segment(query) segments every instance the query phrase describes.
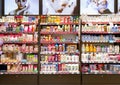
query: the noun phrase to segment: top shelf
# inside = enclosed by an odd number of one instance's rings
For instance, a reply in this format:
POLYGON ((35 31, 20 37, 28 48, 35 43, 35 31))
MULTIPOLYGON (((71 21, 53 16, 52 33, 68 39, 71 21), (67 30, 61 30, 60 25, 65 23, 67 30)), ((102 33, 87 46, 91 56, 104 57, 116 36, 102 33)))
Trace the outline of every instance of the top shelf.
POLYGON ((17 22, 0 22, 0 24, 9 23, 7 24, 17 25, 18 23, 26 25, 34 25, 36 23, 32 22, 21 22, 23 23, 17 22))
POLYGON ((82 24, 90 24, 88 23, 95 24, 110 24, 111 23, 116 24, 120 24, 120 22, 82 22, 82 24))
POLYGON ((120 32, 101 32, 89 31, 82 31, 82 34, 114 34, 119 35, 120 33, 120 32))
POLYGON ((51 26, 63 25, 79 25, 79 23, 40 23, 40 25, 47 26, 45 25, 50 26, 53 25, 51 26))
POLYGON ((0 34, 23 34, 21 33, 26 34, 34 34, 39 32, 0 32, 0 34))
POLYGON ((47 34, 45 35, 50 34, 78 34, 78 32, 44 32, 44 31, 39 34, 47 34))

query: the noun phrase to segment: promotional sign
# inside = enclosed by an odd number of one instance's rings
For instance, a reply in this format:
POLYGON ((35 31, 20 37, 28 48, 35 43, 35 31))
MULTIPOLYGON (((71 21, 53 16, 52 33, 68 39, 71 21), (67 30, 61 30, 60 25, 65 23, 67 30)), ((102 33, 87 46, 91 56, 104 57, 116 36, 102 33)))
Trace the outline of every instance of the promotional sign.
POLYGON ((113 14, 114 12, 114 0, 81 0, 80 3, 80 14, 94 15, 105 14, 113 14))
POLYGON ((4 0, 4 15, 39 15, 39 0, 4 0))
POLYGON ((75 10, 76 11, 80 9, 77 9, 78 4, 77 6, 77 0, 43 0, 42 3, 42 14, 45 15, 74 15, 76 14, 75 10))

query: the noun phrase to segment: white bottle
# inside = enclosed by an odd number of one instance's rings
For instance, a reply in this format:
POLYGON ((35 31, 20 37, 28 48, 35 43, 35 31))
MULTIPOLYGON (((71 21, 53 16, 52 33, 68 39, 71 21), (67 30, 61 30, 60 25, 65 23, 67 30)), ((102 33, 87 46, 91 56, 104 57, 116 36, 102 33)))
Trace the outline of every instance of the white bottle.
POLYGON ((116 45, 115 48, 115 53, 117 53, 118 54, 120 50, 119 45, 116 45))
POLYGON ((85 44, 82 44, 82 53, 86 52, 85 51, 85 44))
POLYGON ((79 56, 77 55, 75 55, 75 62, 79 62, 79 56))

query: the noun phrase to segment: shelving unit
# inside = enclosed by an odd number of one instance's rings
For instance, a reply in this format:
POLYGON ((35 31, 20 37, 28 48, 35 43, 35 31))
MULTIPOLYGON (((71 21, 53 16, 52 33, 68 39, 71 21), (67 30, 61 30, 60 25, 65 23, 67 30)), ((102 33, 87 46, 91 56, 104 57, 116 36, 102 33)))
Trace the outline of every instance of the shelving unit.
MULTIPOLYGON (((101 16, 81 16, 82 21, 81 25, 82 24, 81 28, 82 28, 81 36, 83 37, 83 35, 96 36, 97 36, 101 35, 101 39, 99 38, 97 42, 95 42, 96 38, 95 39, 91 38, 87 38, 86 40, 90 40, 90 42, 88 41, 80 42, 82 43, 81 48, 82 50, 81 55, 82 73, 82 85, 116 85, 120 83, 118 80, 119 76, 119 68, 120 64, 119 59, 120 50, 117 48, 114 47, 116 46, 120 46, 118 41, 117 43, 115 38, 116 37, 119 37, 120 33, 119 21, 120 21, 118 17, 120 16, 118 15, 111 15, 113 16, 107 15, 103 15, 101 16), (110 35, 115 36, 115 37, 112 38, 106 39, 105 40, 107 40, 107 42, 102 42, 101 40, 105 41, 104 40, 104 35, 105 36, 112 36, 110 35), (88 45, 89 51, 85 52, 85 48, 87 44, 88 45), (108 48, 110 47, 112 52, 110 52, 105 48, 108 48), (102 49, 97 49, 97 47, 101 48, 102 49), (92 49, 93 47, 93 50, 89 50, 92 49), (112 46, 112 49, 111 47, 109 46, 112 46), (112 51, 114 50, 115 52, 112 51), (106 55, 108 56, 103 56, 106 55), (84 46, 83 45, 84 43, 84 46), (117 50, 119 51, 116 51, 117 50)), ((82 39, 83 41, 83 38, 82 39)))
POLYGON ((1 40, 2 38, 3 43, 0 47, 0 85, 120 85, 120 25, 120 0, 60 0, 33 0, 33 4, 31 0, 16 0, 19 2, 23 2, 28 1, 25 8, 19 11, 20 12, 25 10, 29 12, 29 10, 31 15, 23 15, 19 16, 13 15, 9 16, 8 11, 16 9, 15 3, 11 0, 0 0, 0 44, 2 43, 1 40), (102 9, 105 13, 100 12, 102 7, 102 9), (32 15, 32 12, 34 12, 36 15, 32 15), (82 15, 82 14, 89 12, 88 14, 82 15), (10 3, 14 5, 12 7, 10 3), (43 15, 47 13, 48 15, 43 15), (50 16, 49 14, 54 14, 50 16), (109 15, 109 11, 111 12, 109 15), (99 12, 97 16, 97 12, 99 12))
MULTIPOLYGON (((23 77, 25 80, 28 76, 28 78, 32 79, 38 82, 35 84, 42 85, 47 85, 50 83, 54 85, 58 83, 62 85, 67 85, 65 84, 73 85, 73 83, 76 85, 82 84, 85 85, 89 85, 89 83, 93 85, 97 84, 95 83, 104 81, 106 83, 111 76, 116 79, 118 78, 117 74, 120 74, 120 44, 119 46, 120 40, 120 34, 119 21, 114 22, 116 21, 110 22, 110 23, 106 20, 102 22, 95 22, 94 19, 99 17, 101 16, 95 17, 89 16, 80 20, 80 16, 69 16, 65 15, 67 16, 40 16, 40 19, 38 23, 38 18, 34 18, 33 22, 27 23, 26 21, 19 23, 22 29, 17 29, 13 31, 10 30, 14 30, 10 28, 14 27, 14 29, 18 27, 18 24, 12 21, 11 20, 10 24, 7 29, 10 29, 6 31, 6 27, 1 23, 0 27, 5 29, 0 30, 0 39, 3 39, 3 44, 0 48, 0 66, 4 67, 2 71, 0 67, 0 74, 0 75, 5 76, 9 76, 11 75, 15 77, 13 78, 19 78, 23 77), (38 28, 33 28, 39 23, 38 28), (15 67, 18 68, 19 66, 19 70, 15 71, 15 67), (29 36, 27 35, 32 35, 33 38, 29 38, 29 36), (7 69, 14 68, 12 71, 7 69), (85 23, 84 19, 88 19, 85 23), (28 30, 28 28, 31 29, 31 30, 28 30), (23 28, 25 29, 27 30, 23 30, 23 28), (93 17, 91 18, 88 17, 93 17), (23 24, 28 24, 26 25, 23 24), (22 57, 19 56, 21 55, 22 57)), ((12 16, 9 17, 12 18, 12 16)))
POLYGON ((0 20, 0 40, 4 41, 3 42, 3 44, 0 48, 1 55, 0 56, 0 74, 4 75, 7 74, 19 75, 20 74, 38 74, 37 65, 38 67, 38 44, 37 23, 38 21, 37 16, 22 16, 18 17, 10 16, 5 16, 7 17, 2 17, 0 20))
MULTIPOLYGON (((119 57, 120 55, 116 55, 120 53, 119 38, 120 40, 119 33, 120 35, 120 30, 118 24, 119 26, 119 21, 118 23, 116 22, 110 22, 112 23, 106 22, 96 22, 93 20, 97 18, 93 18, 92 21, 92 22, 87 23, 83 21, 82 30, 82 58, 83 66, 82 70, 83 68, 83 73, 92 74, 96 74, 100 72, 98 71, 105 71, 102 73, 111 74, 112 70, 111 68, 111 72, 107 70, 109 70, 110 69, 109 64, 112 64, 119 63, 119 57), (114 55, 110 55, 110 53, 115 53, 114 55), (88 71, 84 72, 85 68, 88 71), (93 72, 98 72, 96 73, 93 72), (84 65, 85 63, 85 67, 84 65), (86 65, 87 64, 89 65, 86 65)), ((99 18, 100 18, 100 16, 96 17, 99 18)), ((90 17, 91 16, 87 17, 90 18, 90 17)), ((114 70, 114 67, 113 68, 114 70)), ((119 67, 118 68, 119 70, 119 67)))
POLYGON ((76 69, 75 74, 79 74, 79 54, 77 55, 75 55, 75 53, 79 53, 79 49, 77 49, 77 45, 79 44, 79 39, 78 37, 80 33, 79 32, 79 17, 77 16, 71 17, 73 16, 44 16, 44 19, 42 15, 41 18, 41 33, 40 31, 41 37, 41 42, 40 40, 41 48, 41 69, 40 74, 74 74, 74 70, 73 72, 72 69, 76 69), (67 37, 69 36, 73 37, 71 38, 67 37), (70 49, 72 46, 73 46, 73 49, 70 49), (76 65, 72 67, 69 67, 73 65, 76 65), (72 52, 70 54, 69 50, 72 52), (68 55, 68 59, 67 57, 68 55), (75 59, 76 57, 76 61, 75 59), (70 60, 71 58, 72 60, 70 60), (76 51, 73 51, 74 50, 76 51), (50 55, 47 55, 48 54, 50 55), (73 56, 73 59, 72 58, 73 56), (65 62, 62 62, 63 61, 65 62), (50 68, 52 69, 49 69, 50 68))
POLYGON ((68 80, 75 83, 77 85, 81 84, 80 83, 80 53, 79 49, 80 41, 79 43, 80 37, 80 27, 79 16, 41 16, 41 22, 40 27, 41 25, 40 34, 40 44, 41 48, 40 55, 40 82, 43 84, 47 84, 50 82, 52 82, 53 85, 58 82, 59 83, 62 85, 69 84, 71 84, 72 83, 65 81, 68 80), (75 81, 71 81, 76 77, 77 78, 75 81), (44 82, 46 78, 48 82, 44 82), (68 78, 69 76, 69 80, 68 78))

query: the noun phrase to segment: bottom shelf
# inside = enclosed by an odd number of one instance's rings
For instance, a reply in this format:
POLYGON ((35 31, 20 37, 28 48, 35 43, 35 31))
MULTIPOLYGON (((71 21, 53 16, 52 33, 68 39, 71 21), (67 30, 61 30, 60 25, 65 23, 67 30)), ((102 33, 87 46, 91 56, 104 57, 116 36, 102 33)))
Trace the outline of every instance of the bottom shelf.
POLYGON ((112 74, 110 75, 115 74, 120 74, 120 71, 116 72, 112 71, 101 71, 95 70, 97 71, 93 71, 88 73, 89 72, 83 73, 81 74, 87 74, 85 75, 90 74, 95 74, 93 75, 102 74, 112 74))
POLYGON ((37 74, 37 72, 0 72, 1 75, 6 74, 21 74, 19 75, 24 74, 37 74))
POLYGON ((92 64, 83 64, 82 67, 82 73, 85 74, 120 74, 120 64, 101 64, 103 63, 99 64, 94 64, 96 63, 92 64))
POLYGON ((63 71, 41 71, 40 74, 80 74, 80 72, 78 71, 74 72, 73 70, 73 72, 63 71))

